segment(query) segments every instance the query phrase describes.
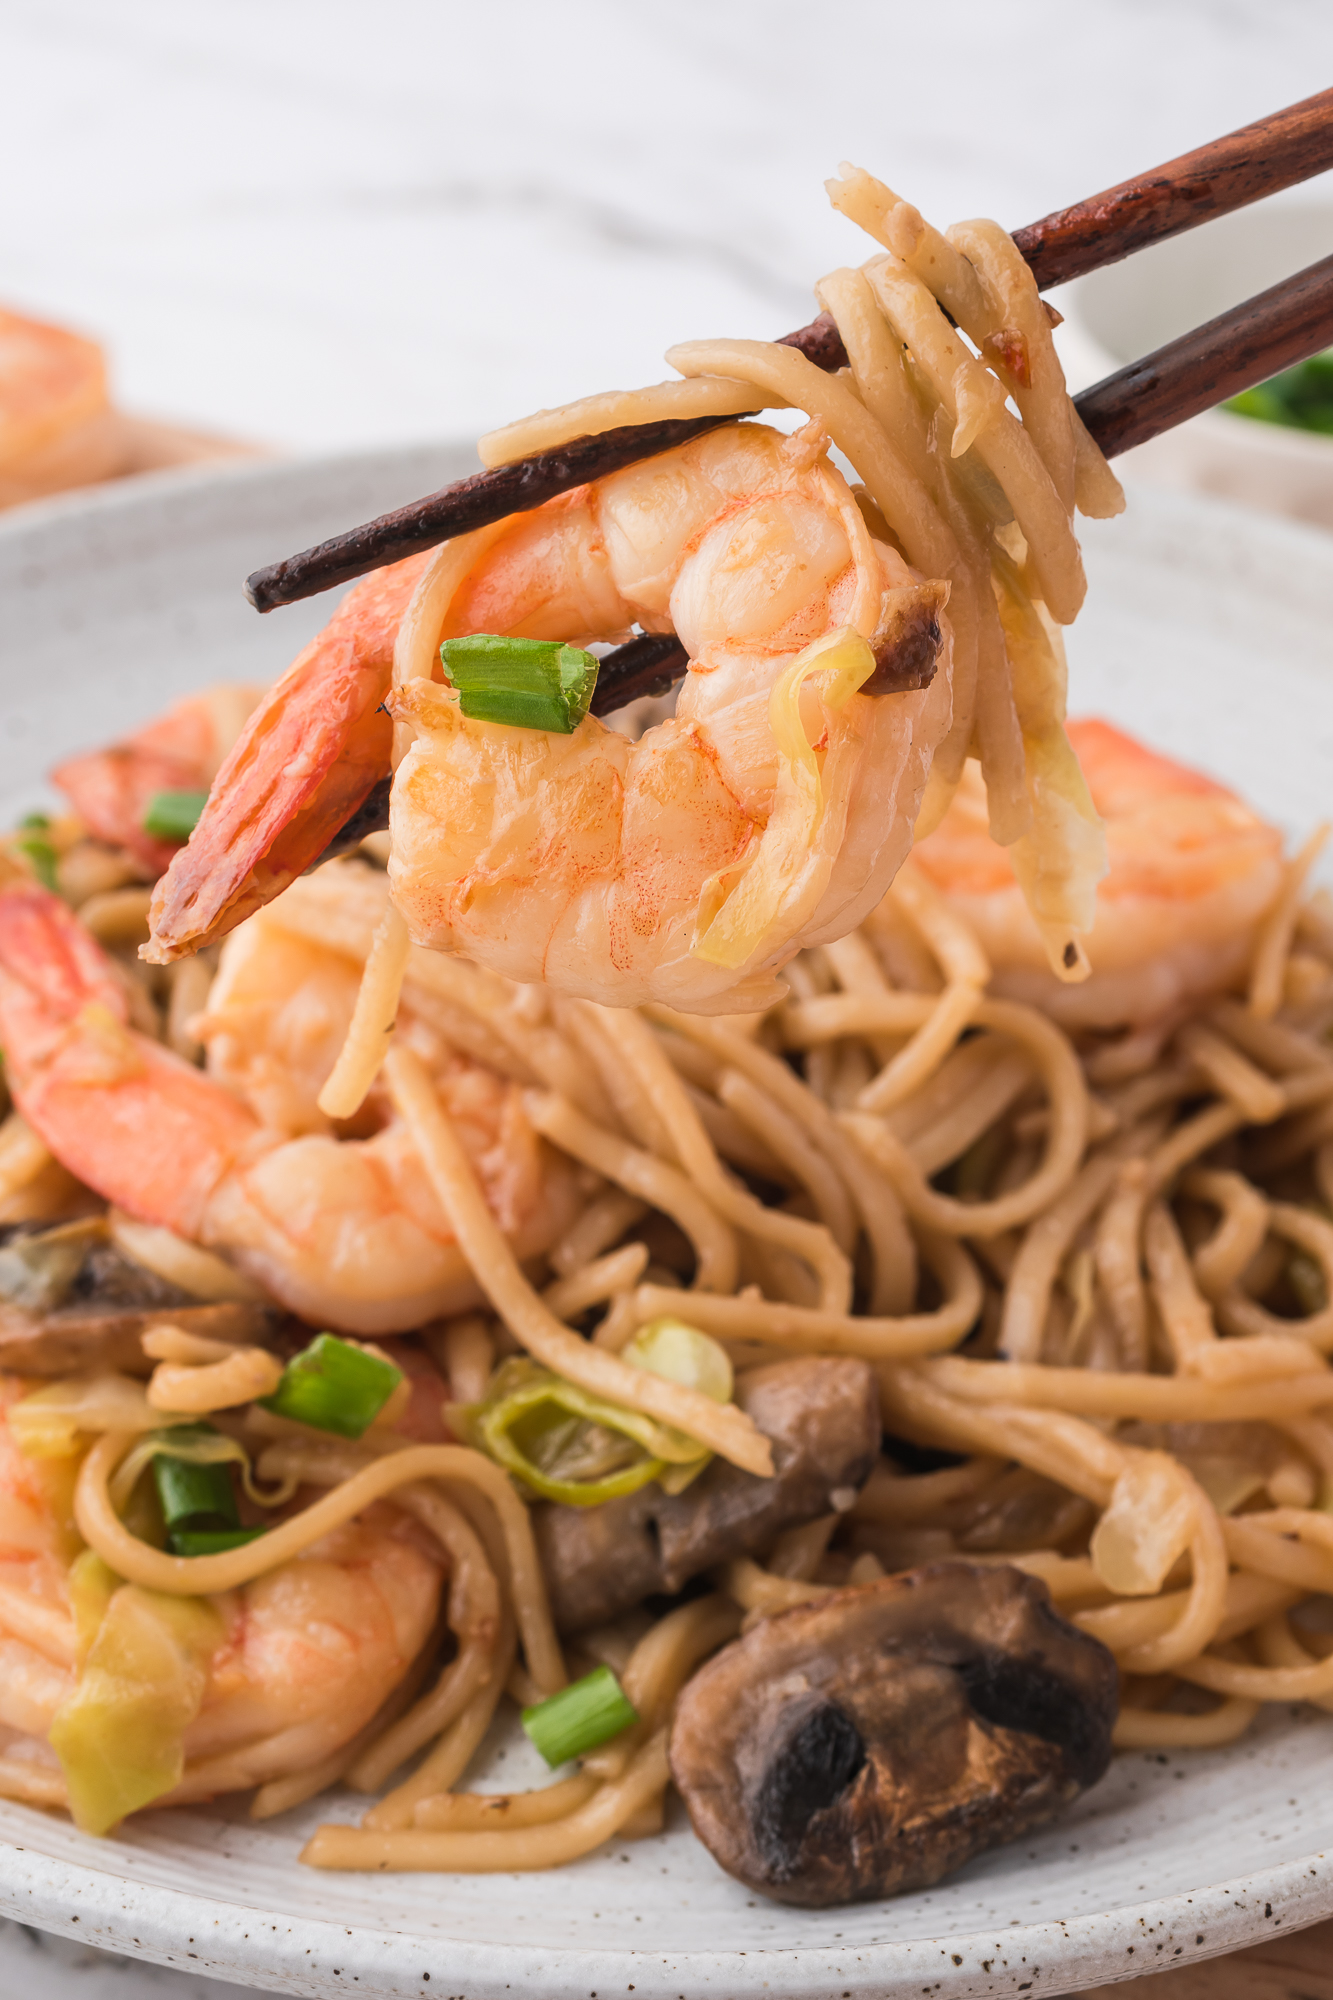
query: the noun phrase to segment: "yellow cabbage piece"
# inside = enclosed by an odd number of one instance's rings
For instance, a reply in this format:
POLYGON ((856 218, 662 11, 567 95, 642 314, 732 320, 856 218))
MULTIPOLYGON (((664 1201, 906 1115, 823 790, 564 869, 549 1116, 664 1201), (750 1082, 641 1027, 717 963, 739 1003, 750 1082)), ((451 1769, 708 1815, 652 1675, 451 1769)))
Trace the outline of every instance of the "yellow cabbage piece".
POLYGON ((1095 1571, 1108 1588, 1121 1595, 1154 1595, 1192 1540, 1198 1521, 1198 1489, 1183 1468, 1165 1452, 1137 1451, 1115 1483, 1110 1502, 1092 1536, 1089 1551, 1095 1571))
MULTIPOLYGON (((730 1358, 717 1341, 696 1327, 669 1315, 645 1324, 621 1352, 622 1361, 699 1391, 723 1405, 733 1399, 734 1377, 730 1358)), ((663 1491, 672 1496, 685 1490, 710 1461, 712 1453, 701 1452, 695 1459, 664 1465, 657 1479, 663 1491)))
POLYGON ((71 1589, 81 1665, 75 1687, 57 1711, 49 1736, 66 1776, 72 1815, 80 1829, 100 1836, 112 1830, 124 1817, 174 1789, 184 1770, 184 1734, 202 1706, 209 1662, 226 1635, 222 1617, 207 1600, 173 1597, 121 1582, 90 1550, 73 1565, 71 1589))
POLYGON ((707 962, 734 969, 748 963, 780 921, 785 932, 796 929, 823 891, 842 830, 846 804, 843 767, 855 746, 845 745, 821 756, 811 746, 801 714, 801 695, 807 681, 820 675, 819 698, 825 711, 838 712, 876 669, 870 643, 852 628, 844 628, 808 646, 782 673, 771 691, 769 718, 779 757, 773 812, 748 862, 710 878, 701 890, 692 953, 707 962))
POLYGON ((621 1359, 628 1364, 699 1391, 712 1400, 724 1404, 730 1401, 733 1393, 733 1371, 730 1358, 718 1342, 698 1328, 670 1315, 647 1322, 621 1351, 621 1359))
POLYGON ((6 1421, 20 1452, 31 1459, 75 1456, 86 1448, 88 1433, 110 1431, 136 1433, 159 1428, 162 1415, 150 1407, 144 1385, 109 1370, 95 1374, 70 1377, 31 1393, 10 1407, 6 1421))

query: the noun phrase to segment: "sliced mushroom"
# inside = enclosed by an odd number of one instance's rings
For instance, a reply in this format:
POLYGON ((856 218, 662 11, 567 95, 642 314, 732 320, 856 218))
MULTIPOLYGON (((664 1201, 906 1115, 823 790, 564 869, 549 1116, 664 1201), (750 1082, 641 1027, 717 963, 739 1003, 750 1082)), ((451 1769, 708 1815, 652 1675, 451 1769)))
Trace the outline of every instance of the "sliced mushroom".
POLYGON ((691 1578, 720 1561, 761 1551, 785 1528, 825 1513, 845 1495, 847 1504, 868 1475, 879 1448, 880 1422, 875 1378, 869 1364, 854 1358, 804 1356, 752 1371, 738 1380, 736 1400, 774 1444, 775 1477, 763 1480, 716 1459, 683 1494, 668 1498, 655 1483, 623 1499, 588 1508, 554 1505, 533 1508, 533 1523, 559 1630, 573 1632, 604 1623, 653 1594, 678 1592, 691 1578))
POLYGON ((685 1686, 673 1724, 669 1764, 697 1833, 723 1867, 750 1887, 781 1901, 814 1908, 930 1886, 978 1853, 1038 1826, 1104 1774, 1119 1697, 1117 1670, 1110 1651, 1056 1614, 1044 1584, 1013 1568, 943 1563, 833 1595, 766 1620, 723 1650, 685 1686))
POLYGON ((199 1304, 191 1295, 126 1257, 110 1240, 101 1218, 89 1218, 41 1231, 21 1225, 4 1233, 0 1245, 0 1369, 27 1376, 52 1377, 85 1369, 110 1368, 143 1375, 152 1369, 142 1352, 141 1333, 166 1319, 196 1333, 228 1342, 268 1344, 280 1317, 267 1307, 250 1303, 199 1304))
POLYGON ((1089 1501, 1026 1467, 1014 1467, 1001 1474, 964 1510, 955 1531, 959 1548, 968 1553, 1006 1553, 1035 1547, 1058 1548, 1092 1523, 1096 1512, 1089 1501))

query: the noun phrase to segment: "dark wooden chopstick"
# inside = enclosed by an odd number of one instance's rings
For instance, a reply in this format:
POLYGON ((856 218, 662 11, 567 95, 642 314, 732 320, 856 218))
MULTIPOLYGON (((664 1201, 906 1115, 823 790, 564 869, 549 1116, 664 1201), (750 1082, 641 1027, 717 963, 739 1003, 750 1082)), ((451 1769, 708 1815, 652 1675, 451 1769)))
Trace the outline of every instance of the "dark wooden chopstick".
MULTIPOLYGON (((1042 288, 1066 281, 1333 167, 1333 90, 1328 90, 1015 232, 1014 238, 1042 288)), ((251 604, 261 612, 317 594, 392 561, 538 505, 561 492, 658 454, 735 418, 711 417, 632 426, 572 440, 556 450, 480 473, 251 574, 244 587, 251 604)), ((1239 318, 1272 301, 1268 316, 1240 325, 1240 374, 1228 373, 1214 343, 1226 339, 1230 314, 1197 331, 1214 342, 1200 362, 1203 401, 1197 400, 1188 377, 1190 351, 1178 342, 1085 392, 1077 402, 1086 425, 1108 456, 1116 455, 1333 341, 1333 329, 1311 335, 1312 345, 1286 343, 1271 314, 1284 311, 1282 285, 1237 309, 1239 318), (1155 374, 1151 406, 1136 429, 1130 409, 1135 389, 1168 353, 1177 358, 1155 374), (1229 384, 1213 393, 1207 369, 1229 384)), ((846 352, 830 316, 824 314, 782 339, 829 373, 846 364, 846 352)), ((1299 327, 1323 326, 1317 302, 1304 292, 1293 295, 1299 327)), ((1321 266, 1288 282, 1299 287, 1321 266)))
POLYGON ((1333 254, 1098 383, 1075 398, 1075 407, 1107 457, 1118 456, 1333 344, 1333 254))
POLYGON ((684 676, 688 666, 687 650, 673 632, 662 634, 645 634, 618 647, 602 659, 590 707, 592 713, 600 717, 613 712, 640 698, 661 695, 684 676))
POLYGON ((1116 262, 1141 249, 1243 207, 1333 167, 1333 92, 1331 88, 1250 124, 1134 178, 1014 232, 1014 239, 1042 291, 1116 262))
POLYGON ((366 572, 519 512, 529 510, 574 487, 670 449, 736 418, 707 417, 664 421, 580 437, 552 451, 471 476, 283 561, 253 573, 246 581, 246 594, 254 607, 263 613, 355 579, 366 572))

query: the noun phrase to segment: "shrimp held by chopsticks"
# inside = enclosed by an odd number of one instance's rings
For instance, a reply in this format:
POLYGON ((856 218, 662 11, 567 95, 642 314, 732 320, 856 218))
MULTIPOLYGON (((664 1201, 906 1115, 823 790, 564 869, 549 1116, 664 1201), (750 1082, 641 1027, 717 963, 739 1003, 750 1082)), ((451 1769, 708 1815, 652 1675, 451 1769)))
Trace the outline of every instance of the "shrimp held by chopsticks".
POLYGON ((315 859, 389 762, 388 651, 401 620, 391 713, 412 741, 394 786, 392 894, 418 942, 467 955, 511 977, 622 1005, 653 999, 696 1010, 761 1005, 774 994, 772 972, 803 946, 850 929, 883 893, 907 851, 930 761, 951 720, 951 660, 943 584, 923 582, 888 544, 873 537, 816 424, 791 438, 753 424, 723 430, 444 548, 368 579, 255 714, 220 776, 192 839, 158 887, 147 956, 164 963, 220 935, 315 859), (692 660, 675 715, 634 743, 589 716, 568 736, 468 719, 452 690, 433 683, 440 640, 478 631, 583 642, 624 638, 634 623, 677 631, 692 660), (925 629, 940 660, 932 681, 894 685, 891 657, 905 634, 925 629))

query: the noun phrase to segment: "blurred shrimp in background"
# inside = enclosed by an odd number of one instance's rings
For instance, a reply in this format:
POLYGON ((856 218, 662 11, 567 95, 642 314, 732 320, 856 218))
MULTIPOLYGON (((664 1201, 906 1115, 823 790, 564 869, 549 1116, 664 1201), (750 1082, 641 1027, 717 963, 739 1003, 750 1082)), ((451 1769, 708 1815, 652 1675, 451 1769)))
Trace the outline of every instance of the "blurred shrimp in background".
POLYGON ((70 329, 25 316, 0 305, 0 510, 135 473, 216 458, 250 455, 251 448, 126 414, 112 404, 105 353, 98 342, 70 329))

